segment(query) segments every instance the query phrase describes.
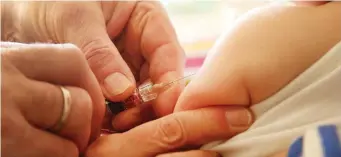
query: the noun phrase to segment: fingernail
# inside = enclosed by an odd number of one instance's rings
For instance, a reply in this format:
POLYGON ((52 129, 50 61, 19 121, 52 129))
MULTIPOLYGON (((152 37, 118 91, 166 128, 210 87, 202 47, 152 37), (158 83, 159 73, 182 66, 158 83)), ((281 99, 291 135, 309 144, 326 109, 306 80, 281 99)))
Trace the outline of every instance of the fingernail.
POLYGON ((129 79, 122 74, 120 73, 113 73, 105 78, 104 82, 104 86, 111 96, 115 96, 123 93, 127 89, 132 86, 132 82, 128 80, 129 79))
POLYGON ((250 111, 244 108, 240 109, 228 110, 226 113, 226 117, 230 126, 233 128, 244 129, 248 128, 251 125, 252 121, 252 117, 253 117, 250 111))

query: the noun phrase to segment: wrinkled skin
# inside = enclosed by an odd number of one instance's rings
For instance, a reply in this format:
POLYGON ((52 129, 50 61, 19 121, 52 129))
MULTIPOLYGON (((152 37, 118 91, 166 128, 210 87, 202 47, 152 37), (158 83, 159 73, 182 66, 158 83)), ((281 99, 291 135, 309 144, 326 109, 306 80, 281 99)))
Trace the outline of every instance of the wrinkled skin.
MULTIPOLYGON (((92 70, 100 84, 105 97, 113 101, 121 101, 131 95, 136 86, 142 82, 150 80, 155 83, 166 82, 182 77, 184 66, 184 53, 178 41, 174 30, 168 18, 166 13, 159 2, 146 1, 140 2, 127 2, 109 1, 107 2, 6 2, 3 6, 3 10, 13 16, 4 16, 4 20, 11 21, 8 25, 4 24, 2 39, 6 40, 22 42, 33 42, 72 43, 78 46, 83 52, 92 70), (116 75, 116 80, 111 76, 116 75)), ((149 118, 139 114, 141 109, 128 110, 116 116, 115 124, 115 129, 120 130, 125 130, 139 124, 156 116, 163 116, 172 112, 178 97, 183 88, 183 85, 177 85, 160 94, 157 100, 153 101, 153 109, 147 108, 149 118)), ((104 107, 98 107, 93 113, 97 119, 93 119, 95 122, 92 130, 99 130, 104 111, 104 107)))

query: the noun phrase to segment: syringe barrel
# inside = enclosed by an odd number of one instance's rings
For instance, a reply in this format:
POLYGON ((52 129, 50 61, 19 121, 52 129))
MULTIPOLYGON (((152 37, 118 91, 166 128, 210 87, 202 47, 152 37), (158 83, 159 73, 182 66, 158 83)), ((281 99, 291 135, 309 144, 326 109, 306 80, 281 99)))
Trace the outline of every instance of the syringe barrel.
POLYGON ((137 90, 138 93, 141 100, 141 103, 145 103, 150 101, 156 99, 158 95, 157 91, 153 90, 153 84, 151 83, 149 83, 144 86, 139 87, 137 90))

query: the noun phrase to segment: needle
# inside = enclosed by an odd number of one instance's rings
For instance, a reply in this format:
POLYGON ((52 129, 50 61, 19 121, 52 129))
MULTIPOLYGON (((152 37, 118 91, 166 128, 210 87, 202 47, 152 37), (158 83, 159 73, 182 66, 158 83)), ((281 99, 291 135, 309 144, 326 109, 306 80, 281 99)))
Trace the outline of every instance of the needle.
POLYGON ((163 85, 163 86, 167 86, 179 81, 180 81, 189 77, 195 75, 195 73, 193 74, 191 74, 181 78, 174 80, 163 85))
MULTIPOLYGON (((161 83, 162 86, 164 87, 172 84, 176 82, 180 81, 189 77, 195 75, 195 73, 188 75, 184 77, 174 80, 164 84, 161 83)), ((154 85, 148 85, 143 87, 139 88, 142 89, 149 87, 154 85)))

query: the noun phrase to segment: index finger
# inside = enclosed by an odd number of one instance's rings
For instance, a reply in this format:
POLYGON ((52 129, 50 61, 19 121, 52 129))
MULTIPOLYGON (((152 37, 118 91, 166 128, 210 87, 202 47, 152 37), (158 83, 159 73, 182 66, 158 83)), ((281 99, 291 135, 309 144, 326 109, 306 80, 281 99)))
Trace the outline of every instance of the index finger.
POLYGON ((251 125, 252 119, 252 115, 248 109, 241 107, 228 107, 222 106, 220 107, 212 107, 175 113, 139 126, 123 134, 115 134, 102 137, 91 146, 88 153, 88 157, 97 156, 105 157, 107 154, 111 156, 119 155, 122 156, 133 156, 138 157, 153 156, 180 148, 189 145, 201 145, 215 140, 219 140, 229 138, 236 134, 246 130, 251 125), (134 147, 134 151, 130 150, 134 147))
MULTIPOLYGON (((144 57, 149 64, 149 75, 153 83, 169 82, 176 79, 183 77, 183 74, 185 59, 184 51, 181 47, 176 35, 175 31, 167 15, 160 2, 148 2, 141 2, 137 4, 132 16, 136 15, 137 16, 142 12, 144 16, 141 20, 136 20, 131 22, 136 22, 141 25, 140 30, 141 35, 140 40, 140 46, 141 52, 144 57)), ((170 89, 160 94, 155 102, 154 108, 158 116, 163 116, 172 112, 178 97, 184 86, 178 84, 174 86, 170 89)), ((133 23, 130 25, 134 25, 133 23)))

